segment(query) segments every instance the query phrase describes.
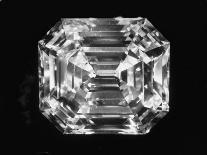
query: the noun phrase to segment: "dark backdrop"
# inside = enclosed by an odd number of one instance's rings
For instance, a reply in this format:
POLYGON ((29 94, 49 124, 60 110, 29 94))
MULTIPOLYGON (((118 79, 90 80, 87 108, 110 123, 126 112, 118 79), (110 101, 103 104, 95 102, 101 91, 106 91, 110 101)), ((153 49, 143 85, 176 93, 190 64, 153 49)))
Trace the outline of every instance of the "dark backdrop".
POLYGON ((107 1, 103 0, 91 1, 70 0, 66 1, 22 1, 2 0, 0 3, 0 38, 1 86, 1 127, 1 143, 0 148, 1 154, 17 153, 34 154, 60 154, 64 152, 68 154, 86 153, 109 154, 107 153, 148 154, 204 154, 206 144, 205 133, 206 116, 205 111, 207 82, 206 73, 206 40, 207 1, 203 0, 187 1, 161 1, 137 0, 107 1), (90 135, 86 136, 74 135, 63 136, 38 111, 38 90, 37 67, 37 43, 54 24, 62 17, 117 17, 115 16, 130 17, 146 17, 171 43, 171 63, 170 96, 170 104, 171 108, 169 114, 156 125, 147 136, 100 135, 90 135))

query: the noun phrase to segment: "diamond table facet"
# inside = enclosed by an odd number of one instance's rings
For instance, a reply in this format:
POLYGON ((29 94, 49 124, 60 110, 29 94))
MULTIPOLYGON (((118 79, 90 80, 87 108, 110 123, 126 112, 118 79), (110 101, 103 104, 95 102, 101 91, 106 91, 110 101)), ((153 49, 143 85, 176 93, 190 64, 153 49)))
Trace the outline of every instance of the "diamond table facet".
POLYGON ((96 134, 100 133, 107 134, 143 134, 148 133, 154 124, 169 112, 169 70, 170 44, 156 28, 145 18, 126 18, 118 17, 116 18, 65 18, 60 21, 38 42, 39 60, 39 90, 40 94, 39 101, 39 106, 42 113, 61 131, 66 134, 96 134))

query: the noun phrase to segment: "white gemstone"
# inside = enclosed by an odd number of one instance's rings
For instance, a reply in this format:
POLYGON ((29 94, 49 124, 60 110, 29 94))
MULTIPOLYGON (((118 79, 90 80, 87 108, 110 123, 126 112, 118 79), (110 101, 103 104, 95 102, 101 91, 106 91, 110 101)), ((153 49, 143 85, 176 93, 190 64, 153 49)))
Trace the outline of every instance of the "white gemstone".
POLYGON ((39 56, 40 98, 40 108, 43 114, 54 123, 59 125, 59 129, 66 134, 116 133, 117 134, 143 134, 149 132, 151 128, 157 120, 164 116, 169 110, 169 69, 170 43, 152 25, 147 19, 139 17, 137 18, 126 18, 119 17, 106 19, 86 18, 63 19, 54 26, 38 44, 39 56))

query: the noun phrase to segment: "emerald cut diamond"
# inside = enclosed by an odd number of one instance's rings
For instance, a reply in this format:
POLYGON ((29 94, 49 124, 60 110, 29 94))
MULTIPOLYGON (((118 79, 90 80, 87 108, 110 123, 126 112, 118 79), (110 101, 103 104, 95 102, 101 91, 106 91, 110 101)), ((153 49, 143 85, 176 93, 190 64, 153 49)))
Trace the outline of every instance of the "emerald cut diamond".
POLYGON ((116 18, 66 18, 62 19, 47 33, 43 39, 38 42, 39 58, 39 83, 40 101, 39 106, 42 113, 60 130, 66 134, 95 134, 99 133, 108 134, 143 134, 148 133, 153 125, 169 111, 169 70, 170 44, 156 28, 145 18, 126 18, 118 17, 116 18))

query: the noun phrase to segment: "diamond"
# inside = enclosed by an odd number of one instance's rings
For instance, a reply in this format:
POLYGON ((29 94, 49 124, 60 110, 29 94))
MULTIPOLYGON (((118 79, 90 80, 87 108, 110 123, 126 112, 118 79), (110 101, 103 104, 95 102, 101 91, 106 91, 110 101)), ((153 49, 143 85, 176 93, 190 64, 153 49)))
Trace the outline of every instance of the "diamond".
POLYGON ((170 44, 156 28, 145 18, 126 18, 118 17, 116 18, 65 18, 60 21, 47 33, 43 39, 38 42, 39 60, 39 107, 42 113, 60 130, 65 134, 143 134, 148 133, 154 124, 169 112, 169 70, 170 44))

